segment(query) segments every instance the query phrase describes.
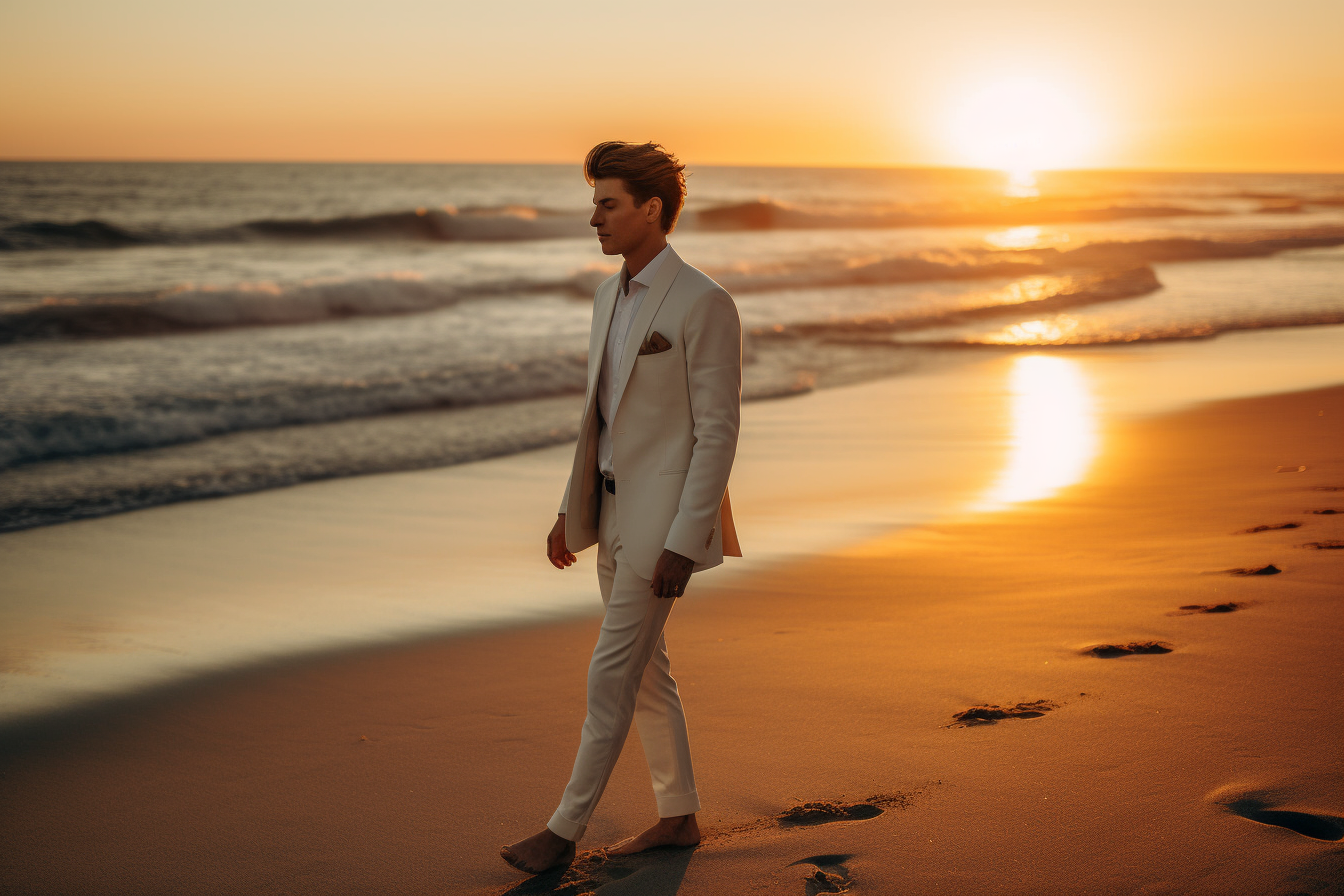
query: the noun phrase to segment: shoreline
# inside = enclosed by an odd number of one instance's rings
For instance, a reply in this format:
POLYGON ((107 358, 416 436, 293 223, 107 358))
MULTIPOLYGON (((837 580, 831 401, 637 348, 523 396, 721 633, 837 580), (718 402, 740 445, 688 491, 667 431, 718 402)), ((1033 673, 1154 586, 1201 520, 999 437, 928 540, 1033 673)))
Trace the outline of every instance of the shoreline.
MULTIPOLYGON (((691 721, 708 835, 699 849, 607 862, 586 858, 565 877, 525 884, 494 856, 494 847, 543 822, 563 782, 583 711, 582 682, 596 617, 346 652, 211 677, 74 723, 5 739, 1 832, 11 845, 0 869, 17 887, 46 892, 529 892, 601 887, 634 874, 656 893, 798 892, 817 871, 873 893, 1226 892, 1339 892, 1344 856, 1328 837, 1344 832, 1338 763, 1344 724, 1330 709, 1341 681, 1340 552, 1296 547, 1340 538, 1343 520, 1307 511, 1344 508, 1343 386, 1213 403, 1164 415, 1114 422, 1091 475, 1054 496, 998 513, 944 519, 705 585, 672 615, 667 634, 691 721), (974 707, 1041 702, 1043 714, 962 729, 954 715, 974 707), (1163 641, 1172 653, 1097 659, 1089 647, 1163 641), (833 823, 794 826, 781 817, 794 805, 828 801, 833 823), (1282 575, 1235 577, 1219 570, 1274 562, 1282 575), (1180 606, 1238 603, 1230 613, 1182 613, 1180 606), (1246 528, 1291 521, 1299 528, 1246 533, 1246 528)), ((638 741, 628 744, 584 849, 634 832, 652 813, 638 741)))
MULTIPOLYGON (((368 417, 231 432, 184 443, 96 455, 30 462, 0 471, 0 535, 182 503, 256 493, 342 478, 427 470, 508 457, 572 441, 582 397, 557 395, 491 404, 430 410, 414 409, 368 417), (380 449, 376 463, 365 455, 375 444, 380 449)), ((1035 350, 1068 357, 1075 352, 1107 354, 1136 348, 1125 343, 1075 346, 950 345, 893 342, 855 337, 849 340, 831 339, 822 361, 815 338, 764 339, 755 351, 757 363, 748 366, 743 401, 751 403, 797 397, 817 391, 888 379, 927 367, 947 369, 978 364, 985 359, 1035 350)), ((1220 332, 1208 340, 1264 337, 1270 343, 1303 334, 1318 345, 1344 332, 1344 325, 1318 325, 1220 332)), ((1279 389, 1318 385, 1321 378, 1308 375, 1305 382, 1288 379, 1279 389)), ((1246 383, 1241 394, 1262 394, 1276 388, 1257 389, 1246 383)), ((1193 340, 1184 337, 1171 340, 1181 346, 1193 340)), ((1161 349, 1162 339, 1145 344, 1161 349)), ((1302 357, 1286 362, 1302 366, 1302 357)), ((1220 394, 1192 400, 1230 397, 1220 394)))

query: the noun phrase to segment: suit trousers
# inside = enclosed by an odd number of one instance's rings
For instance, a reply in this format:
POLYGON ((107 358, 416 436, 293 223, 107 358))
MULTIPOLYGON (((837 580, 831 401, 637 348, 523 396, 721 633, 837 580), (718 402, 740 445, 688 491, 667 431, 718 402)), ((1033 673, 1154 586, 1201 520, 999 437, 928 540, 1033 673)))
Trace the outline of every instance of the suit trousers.
POLYGON ((560 837, 576 841, 582 838, 623 747, 632 721, 638 730, 648 764, 660 818, 692 814, 700 809, 693 773, 686 722, 663 635, 664 626, 676 600, 651 596, 651 581, 638 576, 624 559, 615 497, 603 490, 599 520, 598 571, 600 591, 606 610, 588 672, 587 713, 572 774, 559 806, 546 826, 560 837))

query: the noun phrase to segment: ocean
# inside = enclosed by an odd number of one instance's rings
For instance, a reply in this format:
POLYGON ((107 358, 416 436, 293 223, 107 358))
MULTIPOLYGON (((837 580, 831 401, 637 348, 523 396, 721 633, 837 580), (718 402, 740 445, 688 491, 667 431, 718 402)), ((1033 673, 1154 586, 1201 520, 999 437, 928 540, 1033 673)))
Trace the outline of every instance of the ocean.
MULTIPOLYGON (((0 713, 0 726, 260 663, 592 613, 598 606, 587 559, 563 575, 544 562, 540 546, 558 505, 582 401, 592 291, 617 265, 602 255, 586 222, 591 195, 577 166, 0 163, 0 531, 0 713)), ((672 244, 733 292, 745 325, 745 428, 732 490, 747 558, 700 575, 710 584, 819 552, 860 549, 867 539, 1045 496, 1083 476, 1111 421, 1213 400, 1344 383, 1344 175, 1044 173, 1028 186, 982 170, 692 169, 688 202, 672 244)))
MULTIPOLYGON (((573 439, 584 380, 592 292, 617 264, 602 255, 587 223, 591 194, 577 165, 454 165, 0 162, 0 530, 21 529, 183 500, 265 489, 323 478, 439 466, 523 451, 573 439)), ((745 396, 749 401, 904 373, 930 355, 951 358, 1024 346, 1052 349, 1210 338, 1229 331, 1344 324, 1344 175, 1044 172, 1027 186, 996 172, 952 169, 841 169, 689 168, 687 205, 671 241, 683 256, 732 292, 746 326, 745 396)))

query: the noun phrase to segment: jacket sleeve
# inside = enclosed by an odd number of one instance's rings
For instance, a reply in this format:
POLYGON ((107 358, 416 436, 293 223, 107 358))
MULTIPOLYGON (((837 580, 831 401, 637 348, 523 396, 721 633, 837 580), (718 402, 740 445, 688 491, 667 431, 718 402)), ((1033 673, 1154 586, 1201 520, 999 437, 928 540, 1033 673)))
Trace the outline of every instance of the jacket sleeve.
POLYGON ((563 495, 561 504, 558 511, 559 514, 567 514, 567 509, 569 501, 569 497, 572 481, 572 471, 567 480, 563 495))
POLYGON ((740 319, 731 297, 721 289, 711 290, 697 300, 687 315, 683 331, 689 396, 693 422, 693 449, 679 505, 664 547, 699 563, 705 561, 716 518, 726 490, 736 450, 740 423, 742 368, 742 340, 740 319))

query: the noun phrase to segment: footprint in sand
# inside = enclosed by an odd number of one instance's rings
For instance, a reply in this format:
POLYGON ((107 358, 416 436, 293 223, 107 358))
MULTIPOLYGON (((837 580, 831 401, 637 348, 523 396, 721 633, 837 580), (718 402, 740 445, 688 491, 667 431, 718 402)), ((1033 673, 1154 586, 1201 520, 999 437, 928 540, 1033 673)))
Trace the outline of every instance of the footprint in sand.
POLYGON ((1299 547, 1310 549, 1323 550, 1344 549, 1344 541, 1338 540, 1325 540, 1323 541, 1313 542, 1299 545, 1299 547))
POLYGON ((844 863, 854 856, 848 854, 828 854, 807 857, 790 863, 789 867, 804 865, 814 866, 814 870, 804 877, 805 890, 806 896, 816 896, 823 893, 843 893, 848 892, 852 881, 851 874, 844 863))
POLYGON ((1242 602, 1225 602, 1225 603, 1202 605, 1183 605, 1178 610, 1170 612, 1166 615, 1174 616, 1196 614, 1228 613, 1244 608, 1249 605, 1242 602))
POLYGON ((807 826, 843 821, 867 820, 883 814, 883 808, 871 801, 854 804, 845 804, 828 801, 815 801, 792 807, 776 816, 781 827, 807 826))
POLYGON ((1330 509, 1319 509, 1310 511, 1310 513, 1317 515, 1332 515, 1339 514, 1344 511, 1341 511, 1337 509, 1330 509))
POLYGON ((1297 522, 1286 522, 1278 524, 1264 524, 1241 530, 1235 534, 1251 534, 1268 531, 1300 528, 1301 524, 1297 522))
POLYGON ((1043 716, 1048 712, 1058 708, 1059 704, 1044 699, 1030 702, 1021 702, 1008 708, 997 705, 983 705, 970 708, 954 714, 954 724, 944 727, 955 728, 994 724, 1002 720, 1036 718, 1043 716))
POLYGON ((788 830, 837 822, 865 821, 880 816, 888 809, 906 809, 925 791, 917 790, 908 792, 880 793, 854 803, 827 800, 802 803, 777 814, 760 818, 734 827, 717 829, 706 834, 700 848, 711 847, 746 836, 755 836, 769 831, 788 830))
POLYGON ((1344 819, 1325 813, 1310 813, 1277 809, 1262 799, 1255 796, 1248 796, 1225 804, 1226 809, 1232 813, 1257 823, 1285 828, 1303 836, 1318 840, 1335 842, 1344 839, 1344 819))
POLYGON ((817 825, 845 821, 859 821, 871 819, 882 815, 886 808, 907 808, 921 791, 909 793, 875 794, 860 802, 848 803, 827 800, 807 802, 790 808, 772 817, 779 827, 786 828, 817 825))
MULTIPOLYGON (((712 851, 737 843, 744 837, 770 836, 772 832, 844 821, 863 821, 881 816, 888 809, 906 809, 913 805, 926 790, 874 794, 861 802, 817 801, 800 804, 773 816, 767 816, 733 827, 708 830, 698 847, 656 849, 629 856, 608 856, 601 848, 580 853, 571 864, 527 879, 506 890, 501 896, 572 896, 597 892, 614 896, 673 896, 677 893, 693 855, 705 850, 712 851)), ((816 870, 806 877, 810 894, 847 892, 852 879, 844 864, 852 855, 816 855, 790 863, 794 865, 811 864, 816 870)))
POLYGON ((1263 576, 1279 574, 1283 571, 1272 563, 1261 567, 1241 568, 1234 568, 1221 571, 1227 574, 1241 576, 1263 576))
POLYGON ((1141 655, 1164 654, 1172 652, 1175 648, 1167 642, 1155 641, 1143 641, 1124 644, 1106 644, 1093 646, 1080 652, 1084 655, 1088 655, 1100 658, 1113 658, 1134 655, 1141 655))
POLYGON ((1333 492, 1344 491, 1344 486, 1332 486, 1323 485, 1319 486, 1312 486, 1312 491, 1333 492))

